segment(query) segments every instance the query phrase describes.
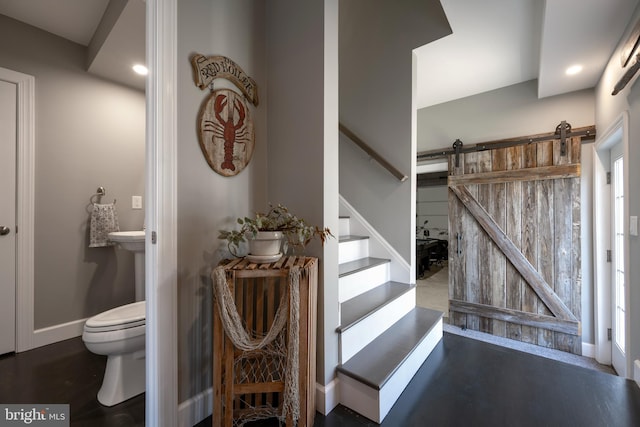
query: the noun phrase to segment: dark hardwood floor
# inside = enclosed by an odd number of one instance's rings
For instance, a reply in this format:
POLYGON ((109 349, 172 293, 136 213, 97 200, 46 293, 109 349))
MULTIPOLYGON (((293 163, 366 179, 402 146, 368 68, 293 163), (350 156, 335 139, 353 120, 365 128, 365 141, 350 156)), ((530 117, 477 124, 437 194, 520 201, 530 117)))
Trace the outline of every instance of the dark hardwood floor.
MULTIPOLYGON (((444 338, 416 375, 382 424, 386 427, 458 426, 524 427, 545 426, 615 427, 640 426, 640 389, 635 382, 600 372, 555 361, 451 334, 445 333, 444 338)), ((71 426, 144 426, 144 394, 112 408, 105 408, 96 401, 96 394, 101 384, 106 358, 89 353, 79 338, 18 354, 0 357, 0 403, 70 403, 71 426)), ((315 427, 362 427, 376 424, 339 405, 329 416, 316 415, 315 427)), ((261 427, 278 425, 273 419, 250 424, 261 427)), ((198 427, 212 426, 209 418, 200 423, 198 427)))
POLYGON ((70 404, 70 426, 85 427, 145 426, 145 399, 143 394, 113 407, 104 407, 96 399, 97 393, 101 385, 106 364, 106 356, 99 356, 88 351, 80 337, 17 354, 0 356, 0 403, 15 403, 70 404))
MULTIPOLYGON (((611 375, 446 333, 443 339, 434 350, 385 419, 382 425, 410 427, 427 426, 512 426, 516 427, 563 426, 597 427, 610 426, 640 426, 640 390, 634 382, 611 375)), ((317 420, 316 427, 371 426, 376 424, 355 415, 345 408, 339 407, 326 417, 317 420)))

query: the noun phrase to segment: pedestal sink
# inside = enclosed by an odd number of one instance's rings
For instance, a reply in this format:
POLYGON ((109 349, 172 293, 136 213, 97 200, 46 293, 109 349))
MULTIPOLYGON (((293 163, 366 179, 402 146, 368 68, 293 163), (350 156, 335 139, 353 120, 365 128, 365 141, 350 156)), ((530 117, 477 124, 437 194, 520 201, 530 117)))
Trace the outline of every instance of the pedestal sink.
POLYGON ((135 297, 136 301, 141 301, 145 299, 145 230, 138 230, 136 231, 128 231, 112 232, 108 234, 108 238, 112 241, 117 243, 120 247, 134 253, 135 279, 135 297))

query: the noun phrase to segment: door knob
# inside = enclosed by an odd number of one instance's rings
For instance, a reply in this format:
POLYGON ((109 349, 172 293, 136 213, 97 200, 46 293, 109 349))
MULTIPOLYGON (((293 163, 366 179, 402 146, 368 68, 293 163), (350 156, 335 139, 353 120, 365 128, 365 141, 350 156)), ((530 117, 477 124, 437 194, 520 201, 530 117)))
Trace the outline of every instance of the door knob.
POLYGON ((0 236, 4 236, 9 234, 11 230, 10 229, 9 227, 4 226, 0 226, 0 236))

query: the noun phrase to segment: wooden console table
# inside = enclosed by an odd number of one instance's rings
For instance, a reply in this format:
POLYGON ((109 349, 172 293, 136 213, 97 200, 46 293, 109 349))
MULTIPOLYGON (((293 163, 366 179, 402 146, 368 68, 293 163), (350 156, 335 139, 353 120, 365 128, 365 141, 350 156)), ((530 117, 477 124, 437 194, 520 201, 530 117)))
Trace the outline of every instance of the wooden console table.
MULTIPOLYGON (((295 266, 300 268, 299 293, 299 344, 298 348, 299 362, 298 387, 300 415, 297 425, 312 427, 315 413, 316 351, 317 278, 317 258, 285 256, 273 263, 257 264, 244 259, 233 260, 222 263, 227 286, 234 298, 235 306, 246 329, 263 335, 271 328, 282 295, 289 292, 289 272, 295 266)), ((213 425, 230 427, 249 412, 255 415, 256 408, 265 407, 276 408, 281 414, 285 385, 284 372, 273 372, 273 359, 265 362, 263 354, 256 356, 250 351, 242 351, 236 348, 225 332, 217 302, 213 303, 213 425), (256 375, 256 370, 263 370, 256 375)), ((295 422, 289 415, 286 419, 286 427, 295 427, 295 422)), ((287 332, 278 337, 284 345, 288 345, 287 332)), ((216 285, 215 269, 211 277, 216 285)), ((284 330, 289 331, 289 320, 284 330)))

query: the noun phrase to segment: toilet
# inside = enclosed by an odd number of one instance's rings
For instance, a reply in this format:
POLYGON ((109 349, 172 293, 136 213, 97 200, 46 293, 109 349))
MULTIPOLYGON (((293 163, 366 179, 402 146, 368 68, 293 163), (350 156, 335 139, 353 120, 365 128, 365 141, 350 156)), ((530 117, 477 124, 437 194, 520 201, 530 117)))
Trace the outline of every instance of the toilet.
POLYGON ((83 340, 88 350, 96 354, 108 356, 103 382, 97 396, 99 402, 106 406, 113 406, 139 394, 145 392, 145 301, 141 301, 114 308, 92 317, 86 321, 83 334, 83 340))
POLYGON ((140 394, 145 392, 145 352, 146 304, 144 300, 144 245, 145 235, 143 231, 109 233, 109 238, 118 244, 121 248, 134 252, 135 274, 135 290, 136 302, 114 308, 91 317, 85 323, 82 337, 87 349, 93 353, 107 356, 107 363, 102 385, 97 396, 98 401, 105 406, 113 406, 140 394))

